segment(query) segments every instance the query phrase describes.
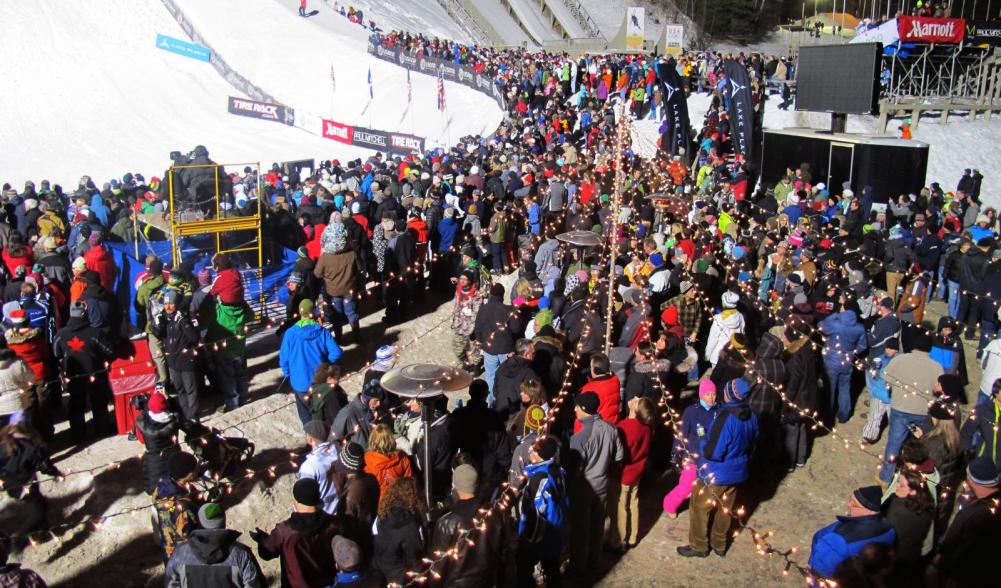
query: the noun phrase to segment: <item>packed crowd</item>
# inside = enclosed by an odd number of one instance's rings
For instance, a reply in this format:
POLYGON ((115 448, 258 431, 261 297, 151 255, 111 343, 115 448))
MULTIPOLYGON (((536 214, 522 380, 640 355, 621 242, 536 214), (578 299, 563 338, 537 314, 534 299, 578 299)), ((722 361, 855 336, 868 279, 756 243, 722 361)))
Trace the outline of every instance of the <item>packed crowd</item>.
MULTIPOLYGON (((289 169, 231 177, 242 193, 259 195, 267 210, 270 242, 295 250, 278 360, 303 426, 305 446, 291 497, 293 514, 272 529, 251 531, 252 550, 226 524, 226 496, 206 492, 205 462, 180 447, 178 430, 198 439, 205 392, 218 389, 229 411, 248 401, 244 334, 250 317, 235 259, 220 254, 201 270, 148 258, 134 298, 139 325, 130 325, 111 290, 118 270, 104 244, 120 219, 158 196, 137 174, 98 189, 88 177, 69 195, 45 183, 5 192, 7 222, 1 224, 5 285, 0 447, 4 488, 22 511, 11 539, 0 538, 0 554, 23 547, 49 516, 36 475, 60 475, 46 451, 65 391, 72 439, 85 440, 84 408, 90 403, 96 435, 109 435, 107 360, 137 332, 148 341, 160 384, 139 416, 145 479, 169 586, 265 585, 257 558, 280 561, 282 587, 314 587, 427 583, 453 586, 548 585, 592 581, 603 551, 625 552, 640 541, 638 491, 643 478, 676 468, 679 483, 663 497, 663 513, 674 518, 688 502, 689 542, 676 548, 681 557, 725 556, 746 495, 807 463, 815 435, 853 417, 865 379, 866 441, 887 440, 877 485, 831 490, 851 495, 847 514, 817 533, 803 572, 815 582, 878 586, 924 582, 926 573, 947 585, 995 586, 998 578, 989 555, 1001 533, 997 426, 1001 412, 1001 351, 997 326, 1001 279, 995 210, 980 210, 981 174, 970 170, 952 191, 933 183, 918 195, 875 194, 870 186, 826 186, 797 164, 778 185, 756 191, 752 168, 732 155, 719 95, 690 151, 643 160, 630 153, 609 95, 656 97, 656 62, 649 58, 548 56, 445 45, 425 38, 389 35, 384 42, 400 42, 487 67, 508 96, 509 116, 497 131, 433 153, 323 164, 310 178, 289 169), (410 318, 418 300, 441 291, 454 298, 449 321, 456 364, 476 374, 466 404, 450 412, 444 397, 428 405, 404 401, 382 388, 381 377, 395 365, 398 349, 381 346, 353 396, 341 386, 344 325, 359 337, 359 305, 368 284, 389 325, 410 318), (978 338, 984 373, 967 419, 960 418, 968 386, 963 339, 978 338), (950 313, 929 330, 923 323, 928 299, 947 296, 950 313), (603 245, 576 248, 555 238, 569 230, 596 232, 603 245), (430 410, 430 435, 424 438, 421 412, 430 410)), ((33 573, 9 564, 0 576, 43 584, 33 573)), ((765 61, 737 56, 762 81, 765 61)))

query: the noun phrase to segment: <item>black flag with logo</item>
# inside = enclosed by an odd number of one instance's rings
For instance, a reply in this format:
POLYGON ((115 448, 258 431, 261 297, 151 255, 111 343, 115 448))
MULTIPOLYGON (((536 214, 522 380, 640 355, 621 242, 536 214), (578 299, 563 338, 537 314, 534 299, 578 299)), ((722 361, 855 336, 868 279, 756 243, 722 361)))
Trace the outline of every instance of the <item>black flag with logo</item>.
POLYGON ((747 69, 739 63, 733 60, 725 60, 723 65, 727 81, 724 91, 729 99, 728 115, 730 123, 733 147, 735 153, 739 153, 748 161, 752 160, 754 116, 751 94, 750 81, 747 69))
POLYGON ((662 135, 662 150, 676 156, 681 148, 686 149, 686 155, 691 146, 690 125, 686 94, 682 80, 676 69, 676 62, 672 59, 658 64, 658 74, 667 129, 662 135))

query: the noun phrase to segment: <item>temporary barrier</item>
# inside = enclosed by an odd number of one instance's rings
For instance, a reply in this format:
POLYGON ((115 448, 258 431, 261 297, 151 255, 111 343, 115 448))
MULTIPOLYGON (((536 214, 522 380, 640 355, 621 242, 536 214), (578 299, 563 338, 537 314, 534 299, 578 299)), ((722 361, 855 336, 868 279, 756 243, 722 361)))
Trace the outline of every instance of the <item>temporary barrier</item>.
POLYGON ((408 52, 398 47, 386 47, 373 38, 369 38, 368 52, 376 58, 399 65, 409 70, 436 77, 440 71, 444 80, 459 83, 493 98, 501 109, 506 109, 503 92, 498 85, 494 83, 491 77, 483 74, 470 67, 452 62, 408 52))

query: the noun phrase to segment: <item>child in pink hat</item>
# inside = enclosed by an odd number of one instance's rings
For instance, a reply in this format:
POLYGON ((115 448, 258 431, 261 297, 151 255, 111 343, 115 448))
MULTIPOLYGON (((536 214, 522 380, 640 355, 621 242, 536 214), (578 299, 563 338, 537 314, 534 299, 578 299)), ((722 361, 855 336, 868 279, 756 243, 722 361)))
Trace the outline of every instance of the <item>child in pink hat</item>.
POLYGON ((678 509, 689 497, 697 477, 701 440, 708 432, 717 412, 716 396, 717 392, 715 384, 709 379, 700 380, 698 391, 699 400, 685 409, 682 415, 680 430, 676 432, 673 451, 676 463, 683 464, 679 480, 676 486, 664 497, 663 508, 666 515, 671 518, 676 518, 678 509))

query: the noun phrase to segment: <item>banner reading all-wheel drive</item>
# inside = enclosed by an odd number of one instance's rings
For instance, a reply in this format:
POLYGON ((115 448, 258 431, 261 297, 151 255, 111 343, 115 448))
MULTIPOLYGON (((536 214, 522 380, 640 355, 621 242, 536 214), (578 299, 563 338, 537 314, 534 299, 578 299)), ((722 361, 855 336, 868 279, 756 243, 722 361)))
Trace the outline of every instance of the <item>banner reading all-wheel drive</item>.
POLYGON ((745 67, 736 61, 728 59, 724 61, 724 71, 727 78, 727 83, 724 91, 729 99, 728 117, 730 121, 732 140, 734 151, 743 155, 745 160, 752 160, 754 115, 751 96, 749 75, 745 67))

